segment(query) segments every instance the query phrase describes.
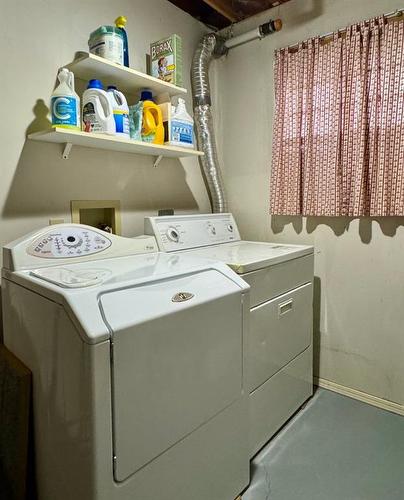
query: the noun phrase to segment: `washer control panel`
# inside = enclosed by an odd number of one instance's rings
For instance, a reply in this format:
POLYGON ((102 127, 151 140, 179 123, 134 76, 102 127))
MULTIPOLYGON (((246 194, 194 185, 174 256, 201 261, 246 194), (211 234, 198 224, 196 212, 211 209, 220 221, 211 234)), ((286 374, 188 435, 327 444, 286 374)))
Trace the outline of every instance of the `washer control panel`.
POLYGON ((90 255, 105 250, 111 246, 111 241, 107 236, 91 230, 72 226, 73 227, 61 227, 60 230, 53 230, 43 235, 32 242, 27 249, 28 254, 41 258, 65 258, 82 257, 86 255, 90 255))
POLYGON ((209 214, 207 215, 171 216, 155 217, 149 217, 145 219, 145 233, 156 237, 160 250, 168 252, 172 251, 185 250, 200 247, 232 242, 240 240, 239 232, 233 217, 231 214, 209 214))

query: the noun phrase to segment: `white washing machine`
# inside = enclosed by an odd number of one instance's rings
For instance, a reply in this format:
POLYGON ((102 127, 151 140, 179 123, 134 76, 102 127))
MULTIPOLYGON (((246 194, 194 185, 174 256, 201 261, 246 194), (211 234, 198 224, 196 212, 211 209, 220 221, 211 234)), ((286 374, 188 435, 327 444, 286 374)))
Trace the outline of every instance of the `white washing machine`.
POLYGON ((2 286, 5 345, 32 370, 37 484, 40 500, 231 500, 248 485, 247 399, 243 390, 243 337, 249 305, 248 286, 224 264, 193 257, 158 253, 154 237, 129 239, 111 235, 84 225, 64 224, 42 229, 5 246, 2 286))
POLYGON ((312 394, 312 316, 313 246, 286 245, 258 242, 242 241, 232 214, 209 214, 201 215, 151 217, 145 219, 145 233, 156 237, 160 251, 215 259, 226 263, 251 285, 251 308, 245 377, 249 395, 249 448, 251 458, 312 394))

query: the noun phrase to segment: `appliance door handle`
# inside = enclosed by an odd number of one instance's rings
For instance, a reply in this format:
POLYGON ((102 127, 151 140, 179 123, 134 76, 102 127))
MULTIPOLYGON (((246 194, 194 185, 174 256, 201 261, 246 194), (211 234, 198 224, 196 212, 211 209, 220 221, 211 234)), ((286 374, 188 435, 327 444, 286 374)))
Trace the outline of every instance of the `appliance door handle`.
POLYGON ((290 299, 286 301, 278 304, 278 317, 281 317, 290 312, 293 310, 293 299, 290 299))

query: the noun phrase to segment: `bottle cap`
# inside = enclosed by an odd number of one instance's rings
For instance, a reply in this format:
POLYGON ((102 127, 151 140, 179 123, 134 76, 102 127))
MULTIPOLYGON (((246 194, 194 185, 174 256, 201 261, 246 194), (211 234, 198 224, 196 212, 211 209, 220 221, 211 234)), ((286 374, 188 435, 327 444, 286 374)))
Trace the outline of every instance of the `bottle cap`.
POLYGON ((88 82, 87 89, 94 88, 103 89, 103 87, 101 81, 97 79, 92 79, 88 82))
POLYGON ((153 96, 151 91, 149 90, 142 90, 140 100, 143 101, 150 100, 148 101, 153 101, 153 96))
POLYGON ((127 21, 126 17, 124 16, 119 16, 115 21, 115 23, 116 27, 121 28, 125 28, 127 21))
POLYGON ((62 68, 59 70, 58 77, 58 78, 60 82, 64 81, 68 81, 67 80, 69 77, 70 72, 69 71, 67 68, 62 68))
POLYGON ((117 87, 113 85, 109 85, 107 88, 107 90, 117 90, 117 87))

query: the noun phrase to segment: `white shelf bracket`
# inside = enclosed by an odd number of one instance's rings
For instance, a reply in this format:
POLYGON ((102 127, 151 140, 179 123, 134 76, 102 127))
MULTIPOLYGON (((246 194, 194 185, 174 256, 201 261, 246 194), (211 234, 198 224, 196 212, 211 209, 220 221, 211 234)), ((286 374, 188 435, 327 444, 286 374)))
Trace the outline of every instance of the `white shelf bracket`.
POLYGON ((159 164, 161 161, 163 157, 163 155, 158 155, 160 156, 156 156, 154 160, 153 166, 156 168, 159 164))
POLYGON ((73 144, 71 143, 65 143, 65 146, 63 150, 62 157, 64 160, 68 160, 69 158, 70 152, 72 148, 73 144))

